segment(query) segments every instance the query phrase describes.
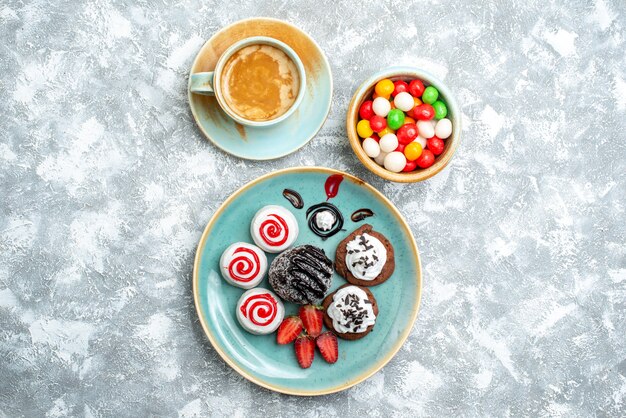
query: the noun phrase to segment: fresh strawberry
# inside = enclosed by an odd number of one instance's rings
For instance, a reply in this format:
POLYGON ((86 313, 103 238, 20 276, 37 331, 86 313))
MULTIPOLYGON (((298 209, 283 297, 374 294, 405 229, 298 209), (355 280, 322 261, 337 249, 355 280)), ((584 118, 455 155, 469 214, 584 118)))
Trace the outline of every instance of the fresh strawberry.
POLYGON ((338 360, 338 346, 337 337, 331 331, 327 331, 319 335, 316 339, 316 344, 322 356, 326 362, 333 364, 338 360))
POLYGON ((283 320, 277 331, 276 339, 277 343, 282 345, 291 343, 296 339, 301 332, 303 328, 302 320, 297 316, 289 316, 283 320))
POLYGON ((315 344, 314 339, 307 335, 301 335, 296 339, 295 344, 295 351, 296 357, 300 367, 305 368, 309 368, 313 362, 315 350, 315 344))
POLYGON ((305 305, 300 308, 299 312, 299 316, 303 323, 305 329, 309 335, 315 338, 320 334, 322 330, 323 320, 323 314, 322 307, 311 305, 305 305))

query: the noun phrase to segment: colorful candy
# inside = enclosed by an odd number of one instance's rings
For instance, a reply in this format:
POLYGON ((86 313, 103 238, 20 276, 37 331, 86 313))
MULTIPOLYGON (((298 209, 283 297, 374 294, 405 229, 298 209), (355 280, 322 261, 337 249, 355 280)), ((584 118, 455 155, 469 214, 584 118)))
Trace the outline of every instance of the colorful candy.
POLYGON ((418 120, 430 120, 434 118, 435 114, 435 110, 432 105, 428 104, 421 104, 417 106, 416 106, 413 111, 414 117, 418 120))
POLYGON ((378 142, 374 139, 370 137, 365 139, 364 140, 362 145, 365 152, 370 158, 375 158, 380 154, 381 150, 378 142))
POLYGON ((447 106, 442 101, 438 100, 431 105, 434 109, 435 115, 434 114, 435 119, 439 120, 445 118, 447 115, 447 106))
POLYGON ((361 138, 365 138, 369 137, 373 134, 373 130, 371 129, 370 124, 368 120, 363 119, 357 123, 357 133, 361 138))
POLYGON ((372 102, 373 101, 369 100, 364 102, 363 103, 360 107, 359 111, 359 115, 361 119, 369 120, 374 114, 372 107, 372 102))
POLYGON ((444 148, 444 144, 443 140, 435 136, 427 140, 427 145, 428 149, 432 151, 432 153, 436 156, 440 155, 443 152, 444 148))
POLYGON ((399 172, 403 170, 406 164, 406 158, 403 153, 394 151, 387 154, 384 160, 384 167, 388 170, 394 172, 399 172))
POLYGON ((425 86, 421 79, 393 81, 385 78, 376 84, 371 99, 363 102, 359 108, 359 120, 356 127, 357 133, 362 139, 363 151, 378 164, 393 172, 409 172, 430 167, 434 164, 436 157, 445 152, 445 140, 451 136, 453 131, 452 123, 448 117, 448 109, 444 98, 440 97, 438 89, 433 86, 425 86))
POLYGON ((375 132, 380 132, 387 127, 387 121, 384 117, 377 115, 373 115, 369 120, 369 124, 371 129, 375 132))
POLYGON ((412 96, 406 92, 399 92, 394 98, 394 103, 396 108, 401 110, 405 112, 410 110, 414 107, 415 103, 412 96))
POLYGON ((378 115, 385 118, 391 109, 391 106, 389 100, 383 97, 378 97, 376 98, 375 98, 372 105, 373 111, 376 115, 378 115))
POLYGON ((409 87, 407 83, 403 81, 399 80, 394 82, 394 90, 392 94, 392 96, 396 97, 399 93, 403 92, 407 92, 409 87))
POLYGON ((404 112, 399 109, 393 109, 388 112, 387 118, 387 124, 391 129, 396 130, 402 126, 404 122, 405 116, 404 112))
POLYGON ((385 79, 378 82, 375 87, 375 91, 378 95, 380 97, 387 98, 391 95, 395 88, 394 84, 391 80, 385 79))
POLYGON ((406 172, 410 172, 415 170, 417 166, 417 163, 414 161, 407 161, 407 162, 404 169, 401 171, 406 172))
POLYGON ((418 167, 423 168, 427 168, 431 166, 434 162, 434 155, 429 149, 425 149, 422 153, 419 158, 415 160, 418 167))
POLYGON ((397 136, 394 134, 390 133, 385 135, 380 139, 379 144, 381 151, 388 153, 389 153, 395 150, 399 144, 397 136))
POLYGON ((396 134, 398 139, 399 143, 404 144, 408 144, 414 140, 418 135, 418 130, 417 126, 413 123, 408 123, 410 124, 405 124, 398 129, 396 134))
POLYGON ((428 141, 424 138, 418 135, 416 139, 413 142, 419 143, 422 147, 422 148, 426 148, 427 142, 428 141))
POLYGON ((384 164, 384 159, 388 153, 386 152, 381 151, 380 153, 374 160, 378 165, 383 166, 384 164))
POLYGON ((417 98, 421 97, 424 92, 425 87, 422 81, 418 79, 413 79, 409 84, 409 92, 413 97, 417 98))
POLYGON ((434 136, 435 136, 435 131, 434 127, 430 121, 419 121, 418 120, 417 125, 419 131, 419 135, 425 138, 430 138, 434 136))
POLYGON ((392 129, 388 128, 390 127, 388 125, 386 128, 379 132, 378 133, 379 137, 381 137, 381 138, 385 135, 389 133, 395 133, 396 131, 392 129))
POLYGON ((414 161, 418 159, 421 155, 423 151, 422 146, 417 142, 412 142, 407 145, 406 146, 404 150, 404 154, 407 160, 412 161, 414 161))
POLYGON ((437 122, 436 126, 435 127, 435 135, 440 138, 442 139, 446 139, 451 135, 452 131, 452 124, 450 120, 444 118, 437 122))
POLYGON ((432 104, 436 101, 437 101, 439 94, 438 90, 433 86, 429 86, 425 88, 425 89, 421 100, 425 103, 432 104))

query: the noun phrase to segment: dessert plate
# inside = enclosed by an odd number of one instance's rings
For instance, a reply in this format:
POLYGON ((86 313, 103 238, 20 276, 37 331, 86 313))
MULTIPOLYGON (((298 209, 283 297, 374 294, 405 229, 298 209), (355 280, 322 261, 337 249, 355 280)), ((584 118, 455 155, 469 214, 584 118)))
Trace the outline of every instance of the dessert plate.
MULTIPOLYGON (((316 167, 299 167, 281 170, 262 176, 239 189, 220 206, 210 220, 201 238, 196 254, 193 277, 193 289, 197 313, 206 334, 215 349, 230 366, 243 376, 256 384, 278 392, 304 396, 328 394, 346 389, 366 379, 378 371, 394 356, 408 336, 417 316, 421 294, 421 266, 417 246, 409 228, 402 216, 392 203, 374 188, 361 180, 346 173, 331 169, 316 167), (236 304, 244 290, 227 284, 220 274, 219 262, 222 252, 232 243, 238 241, 253 242, 250 233, 250 221, 258 209, 269 204, 280 205, 292 212, 298 221, 300 232, 294 245, 310 244, 323 248, 330 259, 334 260, 336 247, 351 231, 367 222, 388 238, 394 247, 396 265, 394 274, 383 284, 370 288, 379 303, 379 314, 373 331, 363 339, 355 341, 339 340, 339 360, 332 365, 325 362, 318 353, 310 369, 301 369, 296 361, 293 344, 277 345, 275 333, 261 336, 248 333, 239 324, 235 315, 236 304), (333 174, 343 175, 337 196, 329 199, 344 215, 344 230, 324 241, 308 228, 306 220, 306 209, 315 204, 326 201, 325 182, 333 174), (286 187, 299 192, 304 200, 304 209, 295 209, 281 194, 286 187), (352 222, 350 215, 360 208, 370 208, 375 215, 360 222, 352 222)), ((285 303, 285 316, 296 314, 300 305, 285 303)), ((335 273, 330 293, 347 281, 335 273)), ((259 286, 271 289, 266 276, 259 286)), ((267 254, 269 263, 276 254, 267 254)))
POLYGON ((289 45, 300 58, 305 68, 307 82, 305 95, 301 103, 294 113, 284 121, 272 126, 264 127, 253 127, 240 125, 230 118, 219 106, 215 97, 192 94, 188 86, 188 98, 193 116, 201 132, 220 149, 238 157, 253 160, 266 160, 278 158, 294 152, 309 142, 322 126, 329 112, 332 96, 332 78, 330 66, 322 50, 312 38, 295 26, 280 20, 268 18, 253 18, 236 22, 220 30, 205 43, 196 57, 191 68, 189 81, 193 73, 213 71, 218 59, 227 48, 239 40, 254 36, 265 36, 277 39, 289 45))

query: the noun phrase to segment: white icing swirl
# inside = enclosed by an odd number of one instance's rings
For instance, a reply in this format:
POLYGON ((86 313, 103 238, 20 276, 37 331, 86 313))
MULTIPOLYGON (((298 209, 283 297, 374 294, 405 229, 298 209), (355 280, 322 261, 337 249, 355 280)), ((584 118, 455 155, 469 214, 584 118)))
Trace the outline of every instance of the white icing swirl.
POLYGON ((323 211, 319 212, 315 215, 315 221, 318 228, 324 231, 330 230, 336 221, 336 217, 332 212, 328 210, 323 211))
POLYGON ((380 240, 364 232, 362 235, 358 235, 351 241, 347 245, 347 250, 345 258, 346 265, 352 275, 358 279, 370 281, 375 279, 381 272, 387 260, 387 250, 380 240))
POLYGON ((360 333, 366 331, 369 326, 374 325, 376 318, 371 301, 369 301, 367 293, 356 286, 347 286, 338 290, 333 296, 333 300, 327 309, 327 313, 332 320, 334 329, 341 333, 360 333))

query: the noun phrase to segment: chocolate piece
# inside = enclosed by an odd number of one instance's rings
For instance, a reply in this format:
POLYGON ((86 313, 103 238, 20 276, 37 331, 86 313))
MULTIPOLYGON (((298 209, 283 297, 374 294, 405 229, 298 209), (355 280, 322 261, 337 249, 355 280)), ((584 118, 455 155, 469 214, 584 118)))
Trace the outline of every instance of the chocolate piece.
POLYGON ((283 192, 283 197, 285 197, 296 209, 300 209, 304 207, 304 202, 300 194, 297 192, 291 189, 284 189, 283 192))
MULTIPOLYGON (((334 329, 332 318, 327 313, 328 308, 333 301, 333 297, 336 291, 327 296, 322 303, 324 310, 324 322, 325 326, 340 338, 347 340, 356 340, 364 337, 372 331, 375 325, 370 325, 365 331, 358 333, 341 333, 334 329)), ((378 320, 379 311, 376 299, 371 291, 368 288, 357 286, 368 295, 368 302, 372 304, 372 309, 378 320)), ((337 290, 352 285, 348 283, 337 289, 337 290)), ((340 307, 341 302, 336 306, 340 307)), ((358 322, 358 317, 354 319, 358 322)), ((359 325, 355 323, 355 327, 359 325)))
POLYGON ((290 302, 301 304, 315 303, 324 298, 332 283, 333 263, 325 254, 323 250, 311 245, 303 245, 285 251, 277 256, 271 264, 269 271, 269 281, 271 286, 281 298, 290 302))
POLYGON ((349 283, 360 286, 375 286, 384 282, 392 275, 395 268, 394 250, 393 247, 387 238, 378 232, 374 231, 372 226, 368 224, 364 224, 359 228, 354 231, 338 244, 336 252, 335 264, 335 268, 338 274, 345 278, 349 283), (387 259, 383 268, 379 275, 372 280, 363 280, 356 277, 351 273, 346 264, 347 244, 363 233, 366 233, 378 239, 384 246, 387 251, 387 259))
POLYGON ((351 220, 354 222, 359 222, 365 219, 374 215, 373 211, 367 208, 363 208, 356 210, 351 216, 351 220))

